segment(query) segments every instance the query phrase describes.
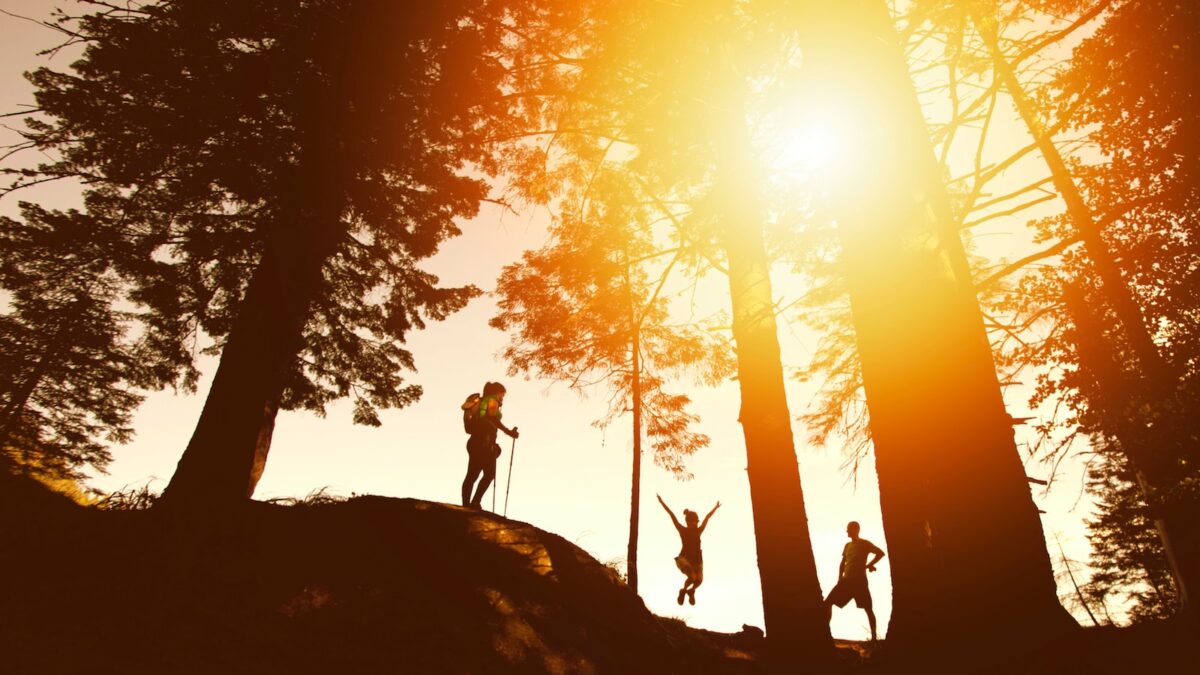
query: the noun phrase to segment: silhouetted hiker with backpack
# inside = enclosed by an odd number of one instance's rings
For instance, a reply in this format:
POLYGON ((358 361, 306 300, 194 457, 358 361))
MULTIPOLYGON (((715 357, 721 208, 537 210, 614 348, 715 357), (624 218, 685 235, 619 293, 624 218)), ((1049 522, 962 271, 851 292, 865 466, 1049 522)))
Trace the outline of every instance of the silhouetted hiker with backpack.
POLYGON ((472 508, 481 508, 482 499, 495 477, 497 459, 501 452, 500 446, 496 443, 497 432, 502 431, 514 439, 520 436, 515 426, 511 430, 501 422, 501 409, 506 390, 501 383, 489 382, 484 385, 482 396, 473 394, 462 404, 464 429, 470 436, 466 444, 469 460, 467 471, 461 488, 463 505, 472 508), (472 496, 472 488, 481 473, 482 477, 472 496))
POLYGON ((677 603, 682 605, 686 596, 690 604, 695 605, 695 590, 703 581, 703 564, 700 538, 711 517, 721 505, 719 500, 700 524, 697 513, 687 509, 683 511, 686 525, 682 525, 661 497, 657 495, 659 502, 670 517, 681 539, 682 547, 680 554, 675 558, 676 565, 685 576, 685 581, 677 596, 677 603))
POLYGON ((855 600, 857 606, 865 610, 869 623, 872 641, 876 641, 876 618, 873 611, 873 602, 868 586, 867 571, 875 572, 875 565, 885 556, 884 552, 872 543, 859 537, 860 527, 859 523, 850 521, 846 530, 850 540, 844 547, 839 570, 839 580, 824 602, 827 613, 831 614, 832 606, 844 607, 851 599, 855 600), (866 560, 873 555, 873 560, 866 560))

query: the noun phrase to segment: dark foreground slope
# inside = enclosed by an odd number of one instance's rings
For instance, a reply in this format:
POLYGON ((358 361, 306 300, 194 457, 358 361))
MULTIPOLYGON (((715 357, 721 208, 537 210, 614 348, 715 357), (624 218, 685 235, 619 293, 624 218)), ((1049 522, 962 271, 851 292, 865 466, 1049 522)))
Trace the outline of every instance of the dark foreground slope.
POLYGON ((495 673, 499 672, 602 673, 744 672, 750 664, 708 638, 653 616, 613 572, 564 539, 519 522, 457 507, 406 499, 360 497, 340 504, 285 506, 251 502, 227 514, 172 515, 149 511, 101 511, 76 507, 22 484, 0 497, 0 527, 6 535, 0 558, 0 614, 5 672, 158 673, 495 673))
MULTIPOLYGON (((621 673, 762 673, 759 638, 688 629, 678 622, 655 617, 612 571, 566 540, 523 523, 456 507, 407 499, 360 497, 343 503, 291 506, 249 502, 227 513, 169 514, 156 511, 105 511, 80 507, 30 481, 0 479, 0 673, 160 674, 223 673, 621 673)), ((1095 675, 1193 671, 1197 662, 1196 632, 1188 625, 1161 624, 1128 629, 1095 629, 1040 645, 994 645, 961 649, 929 635, 933 651, 916 660, 900 660, 886 649, 841 641, 836 672, 887 675, 898 673, 1030 673, 1095 675)))

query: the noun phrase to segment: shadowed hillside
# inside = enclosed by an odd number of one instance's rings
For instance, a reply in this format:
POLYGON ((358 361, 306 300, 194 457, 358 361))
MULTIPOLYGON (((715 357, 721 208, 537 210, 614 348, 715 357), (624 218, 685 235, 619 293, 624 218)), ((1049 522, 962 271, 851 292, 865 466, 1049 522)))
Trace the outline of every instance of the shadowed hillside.
MULTIPOLYGON (((250 501, 230 512, 186 515, 158 510, 108 511, 81 507, 31 481, 6 479, 0 490, 0 527, 6 536, 0 555, 1 648, 7 673, 767 673, 760 657, 761 638, 696 630, 651 614, 615 573, 562 537, 488 513, 410 499, 359 497, 346 502, 288 506, 250 501)), ((969 672, 1123 673, 1178 664, 1190 649, 1184 634, 1167 623, 1128 629, 1096 629, 1038 652, 1013 646, 988 655, 964 654, 947 644, 945 662, 889 662, 884 645, 873 660, 866 644, 839 641, 837 673, 963 672, 963 658, 971 661, 969 672)))
POLYGON ((22 483, 17 491, 7 490, 2 524, 15 546, 4 546, 2 565, 8 571, 0 605, 5 620, 5 654, 15 657, 16 672, 443 672, 454 673, 541 672, 545 673, 745 671, 745 653, 727 659, 708 637, 652 615, 616 574, 564 539, 519 522, 456 507, 413 500, 363 497, 336 504, 284 506, 253 502, 220 518, 171 516, 152 511, 109 512, 80 508, 22 483))

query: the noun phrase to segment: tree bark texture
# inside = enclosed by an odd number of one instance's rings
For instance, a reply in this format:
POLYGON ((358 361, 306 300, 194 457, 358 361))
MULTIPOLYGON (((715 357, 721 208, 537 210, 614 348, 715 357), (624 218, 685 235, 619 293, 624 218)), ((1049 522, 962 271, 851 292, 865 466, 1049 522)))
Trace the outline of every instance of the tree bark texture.
POLYGON ((893 588, 889 642, 903 649, 934 648, 928 636, 937 635, 937 650, 953 639, 998 640, 1011 636, 1022 639, 1061 634, 1047 629, 1075 626, 1059 603, 1043 532, 1014 441, 1011 420, 1004 406, 988 340, 961 242, 952 226, 945 187, 887 6, 882 0, 856 0, 836 3, 802 0, 795 3, 806 81, 814 97, 825 91, 853 124, 860 149, 831 189, 869 410, 893 588))

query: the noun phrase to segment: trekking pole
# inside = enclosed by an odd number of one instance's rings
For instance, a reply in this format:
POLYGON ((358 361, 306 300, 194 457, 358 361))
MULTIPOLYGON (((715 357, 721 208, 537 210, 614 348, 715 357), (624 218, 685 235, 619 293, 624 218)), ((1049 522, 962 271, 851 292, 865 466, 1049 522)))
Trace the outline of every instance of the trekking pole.
MULTIPOLYGON (((511 477, 513 466, 513 462, 515 455, 515 445, 516 437, 513 437, 512 442, 512 446, 510 452, 510 466, 508 472, 506 483, 506 494, 503 517, 507 517, 507 509, 509 494, 511 487, 511 477)), ((517 432, 517 427, 513 427, 514 432, 517 432)))

